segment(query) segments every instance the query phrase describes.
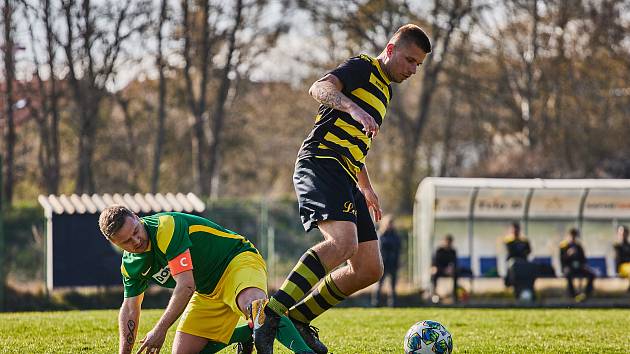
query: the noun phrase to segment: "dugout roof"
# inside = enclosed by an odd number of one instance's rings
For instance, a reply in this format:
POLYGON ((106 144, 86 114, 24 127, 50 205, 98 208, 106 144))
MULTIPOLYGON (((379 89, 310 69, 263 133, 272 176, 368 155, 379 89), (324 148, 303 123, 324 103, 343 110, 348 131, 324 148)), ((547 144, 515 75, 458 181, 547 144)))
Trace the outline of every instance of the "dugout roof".
POLYGON ((47 196, 41 195, 37 198, 40 204, 44 209, 47 217, 51 217, 53 213, 56 214, 74 214, 99 213, 107 207, 115 204, 125 206, 136 213, 152 213, 176 211, 174 212, 200 213, 205 210, 205 205, 195 194, 191 193, 184 194, 180 193, 152 194, 148 193, 144 194, 136 193, 132 195, 128 193, 122 194, 117 193, 112 195, 107 193, 103 194, 94 194, 90 195, 86 194, 79 195, 75 194, 68 196, 62 194, 61 196, 51 195, 47 196))

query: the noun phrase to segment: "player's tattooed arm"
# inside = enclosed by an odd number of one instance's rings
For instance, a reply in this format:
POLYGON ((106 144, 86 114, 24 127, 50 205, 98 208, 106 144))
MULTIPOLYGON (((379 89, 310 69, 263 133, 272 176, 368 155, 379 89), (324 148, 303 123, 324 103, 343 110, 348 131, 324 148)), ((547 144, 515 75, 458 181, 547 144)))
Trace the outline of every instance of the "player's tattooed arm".
POLYGON ((339 79, 335 76, 330 74, 326 75, 314 83, 309 90, 310 95, 318 102, 324 105, 332 108, 350 113, 350 111, 357 105, 353 102, 342 93, 343 85, 339 79))
POLYGON ((143 293, 141 295, 129 298, 125 298, 121 307, 119 315, 119 353, 122 354, 132 353, 132 350, 136 341, 137 332, 143 296, 143 293))
POLYGON ((343 85, 337 77, 331 74, 327 74, 313 84, 309 90, 309 94, 317 101, 322 104, 331 108, 349 113, 355 120, 363 125, 365 133, 371 137, 375 137, 379 130, 379 127, 374 118, 367 113, 349 98, 342 93, 343 85))
POLYGON ((338 110, 345 111, 349 108, 348 102, 344 102, 344 98, 348 100, 340 91, 338 91, 334 84, 328 81, 321 80, 313 84, 310 90, 310 93, 315 100, 324 105, 338 110))

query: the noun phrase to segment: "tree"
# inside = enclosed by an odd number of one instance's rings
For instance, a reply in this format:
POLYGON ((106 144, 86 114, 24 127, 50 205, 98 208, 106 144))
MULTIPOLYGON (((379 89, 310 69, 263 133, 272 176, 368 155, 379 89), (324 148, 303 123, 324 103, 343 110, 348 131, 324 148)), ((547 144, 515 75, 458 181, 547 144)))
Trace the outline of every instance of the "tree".
POLYGON ((13 16, 15 9, 15 5, 13 0, 5 0, 3 8, 4 38, 3 54, 5 74, 5 111, 7 126, 5 138, 6 139, 5 148, 5 174, 3 190, 4 200, 9 207, 12 204, 14 188, 14 156, 16 140, 16 136, 14 120, 14 99, 13 94, 15 75, 15 69, 14 62, 15 58, 14 27, 13 16))
POLYGON ((212 195, 213 184, 212 180, 215 176, 219 159, 219 150, 223 131, 223 127, 225 119, 226 101, 231 84, 229 75, 234 66, 233 59, 237 44, 236 39, 237 33, 241 27, 243 19, 242 15, 243 9, 243 0, 237 0, 234 9, 234 23, 227 36, 227 51, 224 59, 225 63, 220 75, 220 82, 214 102, 214 110, 209 121, 209 137, 208 152, 209 158, 207 175, 209 179, 208 193, 212 195))
POLYGON ((453 60, 450 61, 450 68, 445 68, 447 79, 446 83, 449 93, 447 100, 445 117, 442 123, 442 137, 439 169, 437 175, 441 177, 445 177, 450 175, 450 166, 455 151, 457 124, 457 120, 462 118, 460 113, 463 109, 464 104, 459 104, 467 91, 464 83, 466 76, 464 72, 470 62, 469 54, 471 50, 470 45, 470 28, 463 33, 460 41, 454 46, 453 53, 453 60))
POLYGON ((40 0, 35 5, 30 7, 27 16, 29 20, 29 31, 34 65, 34 75, 37 81, 37 95, 33 95, 30 106, 31 113, 35 118, 39 131, 39 139, 38 158, 40 169, 41 183, 48 194, 57 194, 61 178, 60 171, 60 153, 59 132, 60 118, 59 105, 60 93, 56 70, 57 43, 55 39, 55 35, 53 7, 50 0, 40 0), (44 46, 46 55, 45 62, 41 61, 35 49, 38 45, 34 28, 37 21, 42 21, 45 31, 45 42, 44 46), (44 80, 40 72, 44 67, 49 71, 48 79, 44 80))
POLYGON ((523 144, 533 150, 538 143, 538 138, 534 128, 534 120, 538 118, 538 113, 536 107, 536 101, 539 95, 538 91, 535 89, 539 82, 540 76, 540 71, 537 64, 540 46, 540 9, 539 0, 526 0, 522 1, 513 1, 506 3, 507 13, 510 19, 510 25, 499 31, 494 39, 499 55, 499 65, 503 70, 512 101, 510 105, 514 112, 515 116, 520 118, 518 124, 524 140, 523 144), (511 61, 511 65, 507 65, 507 61, 511 61), (505 37, 511 39, 506 42, 505 37))
POLYGON ((465 1, 456 0, 447 2, 435 0, 431 17, 433 21, 430 32, 432 37, 433 51, 425 60, 422 66, 422 85, 417 96, 418 100, 415 114, 407 112, 404 106, 395 107, 395 113, 392 117, 403 141, 405 147, 402 151, 402 157, 405 167, 398 172, 401 187, 399 211, 410 212, 413 205, 415 188, 417 187, 419 178, 417 169, 418 161, 418 149, 422 141, 423 130, 428 121, 433 99, 438 87, 438 79, 451 53, 451 42, 465 19, 473 9, 472 0, 465 1))
POLYGON ((132 120, 129 106, 130 104, 130 99, 123 97, 122 92, 118 92, 113 95, 113 97, 121 109, 123 118, 125 135, 125 149, 128 153, 124 155, 127 165, 127 180, 129 184, 134 190, 138 190, 139 175, 138 177, 139 172, 136 167, 139 156, 138 152, 137 137, 138 135, 136 131, 132 120))
POLYGON ((184 40, 183 56, 185 61, 184 74, 186 85, 186 92, 188 105, 193 117, 191 140, 193 160, 192 173, 197 193, 209 194, 205 181, 209 180, 206 175, 205 160, 203 155, 206 150, 206 137, 203 124, 206 107, 208 79, 208 71, 210 67, 210 57, 211 45, 216 35, 210 38, 211 29, 210 18, 210 0, 203 0, 201 19, 201 36, 196 53, 199 59, 198 68, 200 78, 195 95, 192 71, 195 65, 193 55, 193 32, 196 24, 189 8, 190 0, 181 0, 182 12, 182 33, 184 40))
POLYGON ((96 137, 98 133, 100 108, 103 98, 108 95, 106 86, 116 74, 117 66, 124 43, 135 33, 144 31, 147 25, 147 2, 123 2, 119 8, 109 1, 97 7, 91 4, 90 0, 83 0, 79 5, 73 0, 63 0, 62 4, 66 25, 66 40, 62 43, 66 56, 69 73, 69 79, 75 105, 78 112, 76 124, 78 137, 77 160, 76 191, 91 193, 95 191, 95 185, 93 165, 96 137), (104 26, 98 19, 107 19, 104 26), (113 23, 113 29, 103 27, 113 23))
POLYGON ((228 7, 205 0, 196 8, 190 9, 190 0, 182 0, 182 35, 184 39, 183 57, 185 62, 184 73, 188 106, 192 116, 192 136, 193 174, 197 191, 205 196, 213 194, 213 184, 218 185, 219 172, 225 123, 230 102, 238 96, 238 78, 246 68, 240 68, 251 63, 260 55, 274 46, 279 35, 288 29, 282 21, 264 25, 269 22, 263 15, 268 3, 262 0, 236 1, 233 7, 228 7), (216 95, 209 96, 208 89, 211 84, 215 89, 216 95), (216 81, 209 76, 211 72, 216 74, 216 81))
POLYGON ((154 149, 153 163, 153 167, 151 179, 151 193, 157 193, 159 185, 160 175, 160 167, 164 137, 164 128, 166 117, 165 107, 166 95, 166 90, 165 67, 166 65, 163 54, 163 35, 162 33, 164 25, 167 19, 167 12, 168 8, 167 4, 167 0, 162 0, 160 4, 160 12, 157 31, 156 30, 157 43, 158 47, 156 57, 156 66, 158 67, 159 79, 158 115, 157 118, 158 125, 154 149))
MULTIPOLYGON (((268 5, 266 1, 258 0, 244 1, 238 0, 232 9, 233 17, 233 24, 226 32, 226 50, 223 60, 224 64, 219 73, 219 82, 214 101, 214 108, 210 116, 208 136, 209 140, 209 150, 208 175, 211 179, 209 189, 211 196, 216 197, 219 193, 220 167, 224 152, 224 143, 229 135, 225 128, 225 121, 235 118, 230 113, 230 108, 239 98, 243 78, 248 76, 251 69, 256 66, 256 60, 274 47, 280 35, 286 33, 289 28, 284 19, 284 13, 288 8, 286 3, 280 8, 275 10, 281 13, 277 21, 270 21, 265 14, 268 5)), ((234 143, 234 137, 232 137, 230 145, 234 143)))

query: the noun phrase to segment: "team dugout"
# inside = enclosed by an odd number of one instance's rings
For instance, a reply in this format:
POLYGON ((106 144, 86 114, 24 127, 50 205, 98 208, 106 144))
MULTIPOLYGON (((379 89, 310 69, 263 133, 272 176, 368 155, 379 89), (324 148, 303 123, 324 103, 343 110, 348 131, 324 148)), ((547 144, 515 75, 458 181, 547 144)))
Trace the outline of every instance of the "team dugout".
POLYGON ((160 212, 181 212, 199 215, 206 209, 205 205, 194 193, 139 194, 104 194, 86 195, 39 195, 38 200, 43 209, 46 219, 46 275, 47 289, 51 291, 56 288, 65 288, 83 286, 105 286, 121 284, 120 266, 121 250, 102 237, 98 224, 99 213, 107 207, 115 204, 125 206, 141 217, 160 212))
POLYGON ((561 276, 559 244, 570 227, 577 227, 581 232, 581 238, 590 266, 594 268, 599 277, 615 276, 613 243, 617 241, 615 229, 621 224, 630 224, 630 180, 594 179, 500 179, 470 178, 430 178, 421 181, 415 197, 413 236, 410 246, 412 280, 426 289, 430 283, 430 268, 432 254, 441 238, 448 233, 453 235, 460 268, 469 268, 473 277, 491 277, 504 276, 506 272, 506 253, 503 240, 512 221, 521 222, 523 234, 529 239, 532 249, 530 260, 553 267, 556 276, 561 276))

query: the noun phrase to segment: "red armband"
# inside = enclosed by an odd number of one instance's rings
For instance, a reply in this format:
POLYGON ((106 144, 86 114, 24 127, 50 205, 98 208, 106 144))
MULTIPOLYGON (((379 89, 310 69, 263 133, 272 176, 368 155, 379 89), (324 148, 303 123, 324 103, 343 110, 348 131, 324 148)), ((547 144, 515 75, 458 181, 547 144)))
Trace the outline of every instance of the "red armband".
POLYGON ((189 248, 187 250, 174 258, 168 262, 169 268, 172 275, 176 275, 185 271, 193 269, 191 254, 189 248))

